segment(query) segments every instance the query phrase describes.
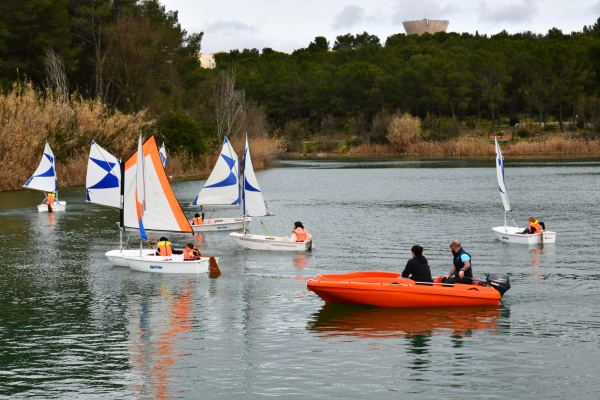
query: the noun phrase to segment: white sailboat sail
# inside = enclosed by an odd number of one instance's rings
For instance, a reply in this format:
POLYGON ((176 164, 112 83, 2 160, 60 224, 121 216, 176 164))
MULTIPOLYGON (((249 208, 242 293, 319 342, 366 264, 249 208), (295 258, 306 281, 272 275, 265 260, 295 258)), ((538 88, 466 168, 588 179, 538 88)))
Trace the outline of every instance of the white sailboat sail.
POLYGON ((506 191, 504 179, 504 159, 501 152, 500 147, 498 143, 497 136, 495 139, 496 161, 496 169, 498 181, 499 189, 501 197, 505 212, 511 211, 509 202, 506 191))
POLYGON ((244 162, 244 197, 243 199, 244 215, 251 216, 264 216, 268 215, 262 193, 260 189, 254 172, 249 149, 247 136, 246 135, 244 162))
POLYGON ((89 158, 86 177, 86 201, 93 203, 108 206, 116 208, 120 208, 120 188, 121 166, 120 161, 115 157, 93 141, 92 141, 89 158))
POLYGON ((163 168, 166 169, 167 157, 164 141, 160 150, 159 149, 159 153, 163 166, 163 168))
POLYGON ((48 192, 57 192, 56 160, 48 142, 46 142, 42 159, 38 167, 32 176, 23 187, 48 192))
POLYGON ((141 147, 141 139, 136 153, 125 163, 124 202, 124 226, 128 228, 142 228, 147 231, 192 232, 192 229, 175 196, 165 173, 154 137, 150 137, 141 147))
POLYGON ((223 146, 217 162, 207 181, 191 205, 239 205, 241 201, 239 179, 239 160, 230 143, 225 137, 223 146))

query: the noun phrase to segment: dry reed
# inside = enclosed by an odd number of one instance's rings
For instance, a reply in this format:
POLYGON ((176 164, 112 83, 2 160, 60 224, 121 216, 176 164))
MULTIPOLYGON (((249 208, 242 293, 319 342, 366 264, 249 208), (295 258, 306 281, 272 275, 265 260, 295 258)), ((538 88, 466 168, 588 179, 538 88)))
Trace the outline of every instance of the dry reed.
MULTIPOLYGON (((92 139, 118 158, 126 160, 136 151, 139 129, 153 126, 154 121, 146 118, 145 110, 135 114, 124 114, 118 111, 112 112, 98 101, 83 100, 77 96, 72 96, 70 104, 66 107, 63 103, 58 102, 50 92, 42 93, 36 91, 29 82, 21 86, 15 86, 10 93, 0 93, 0 187, 0 191, 15 190, 23 190, 22 186, 35 170, 41 158, 46 139, 57 158, 58 187, 81 186, 85 184, 89 147, 92 139)), ((167 166, 167 175, 176 178, 200 176, 208 176, 219 156, 220 146, 208 154, 193 158, 185 153, 169 155, 167 166)), ((267 167, 282 153, 283 149, 279 141, 267 138, 266 135, 257 135, 250 140, 250 146, 254 168, 258 169, 267 167)), ((232 141, 236 152, 241 156, 244 151, 244 139, 240 137, 232 141)))
POLYGON ((508 145, 505 152, 506 154, 517 155, 548 154, 569 154, 600 153, 600 141, 594 140, 587 140, 575 138, 571 139, 563 138, 555 138, 541 142, 520 142, 508 145))
POLYGON ((125 157, 135 149, 137 132, 145 125, 145 112, 129 115, 118 112, 111 112, 99 102, 83 100, 76 96, 72 96, 71 102, 67 107, 48 92, 44 94, 37 92, 29 82, 21 86, 14 86, 10 93, 0 93, 0 180, 0 191, 11 190, 22 190, 22 186, 35 170, 41 158, 45 142, 48 141, 57 159, 58 187, 84 185, 89 145, 93 139, 117 157, 125 157))
POLYGON ((364 143, 358 146, 351 147, 345 155, 350 156, 391 156, 400 154, 395 148, 390 145, 364 143))

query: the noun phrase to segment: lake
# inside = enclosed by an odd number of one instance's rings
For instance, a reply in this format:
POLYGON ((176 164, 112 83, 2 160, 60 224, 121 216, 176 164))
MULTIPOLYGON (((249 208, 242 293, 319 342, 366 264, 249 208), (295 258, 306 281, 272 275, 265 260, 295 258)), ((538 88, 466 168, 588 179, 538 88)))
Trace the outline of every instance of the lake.
MULTIPOLYGON (((315 251, 304 253, 275 253, 254 251, 237 247, 226 232, 169 236, 177 249, 192 240, 207 254, 218 256, 222 276, 145 274, 110 265, 103 253, 118 247, 118 211, 85 202, 85 188, 63 189, 58 196, 68 202, 66 213, 38 213, 35 206, 44 196, 35 191, 0 193, 0 395, 4 398, 57 398, 164 399, 201 398, 220 399, 270 397, 295 398, 376 398, 413 399, 600 398, 600 380, 597 369, 600 352, 600 257, 599 234, 600 158, 506 159, 506 186, 516 223, 524 227, 529 216, 534 216, 558 233, 555 245, 534 246, 510 245, 495 240, 490 228, 503 224, 503 211, 497 185, 493 159, 287 160, 276 168, 257 172, 258 181, 274 217, 254 218, 249 231, 262 234, 261 220, 272 234, 290 235, 295 221, 302 221, 315 240, 315 251), (423 246, 434 276, 447 274, 452 267, 451 239, 460 239, 472 257, 474 276, 482 279, 489 272, 508 273, 512 286, 498 307, 403 309, 327 305, 306 288, 306 280, 318 274, 374 270, 401 272, 415 243, 423 246)), ((189 205, 205 181, 173 182, 173 189, 188 216, 196 211, 189 205)), ((235 216, 236 209, 217 209, 214 216, 235 216)), ((139 247, 139 238, 132 234, 128 246, 139 247)))

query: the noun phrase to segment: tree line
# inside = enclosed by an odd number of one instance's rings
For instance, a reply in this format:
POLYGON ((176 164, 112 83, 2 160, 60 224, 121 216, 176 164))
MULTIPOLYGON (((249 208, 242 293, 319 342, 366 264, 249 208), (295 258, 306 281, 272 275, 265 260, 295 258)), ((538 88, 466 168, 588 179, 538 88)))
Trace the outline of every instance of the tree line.
POLYGON ((593 25, 584 27, 582 31, 565 34, 555 27, 543 35, 530 32, 511 34, 504 31, 491 36, 465 33, 441 32, 419 36, 400 34, 389 36, 383 44, 376 36, 367 33, 338 35, 333 45, 324 37, 318 37, 305 48, 299 49, 288 55, 266 47, 261 53, 256 49, 235 50, 217 55, 218 68, 236 68, 239 88, 244 89, 247 97, 265 107, 274 123, 282 128, 288 121, 300 120, 318 126, 330 115, 342 120, 351 117, 365 117, 369 123, 383 110, 406 112, 422 117, 428 113, 451 118, 455 126, 466 118, 491 120, 491 130, 500 122, 499 114, 508 114, 513 124, 521 118, 542 121, 551 116, 562 124, 576 115, 576 100, 582 96, 594 94, 600 86, 600 19, 593 25))

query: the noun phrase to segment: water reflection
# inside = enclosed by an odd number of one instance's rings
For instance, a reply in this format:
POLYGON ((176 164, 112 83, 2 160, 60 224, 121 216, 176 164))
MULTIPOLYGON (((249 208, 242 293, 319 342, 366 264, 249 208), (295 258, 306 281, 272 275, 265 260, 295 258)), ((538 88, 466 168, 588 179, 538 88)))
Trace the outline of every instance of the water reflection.
POLYGON ((179 390, 170 387, 171 381, 177 375, 173 372, 177 358, 187 355, 181 352, 181 343, 187 339, 186 332, 192 328, 193 311, 193 294, 190 282, 184 282, 183 288, 177 291, 163 286, 159 287, 160 295, 156 297, 144 295, 134 301, 132 305, 133 323, 130 327, 130 358, 134 373, 138 378, 135 384, 131 384, 131 389, 136 396, 150 397, 162 399, 171 399, 179 390))
POLYGON ((305 269, 307 265, 307 257, 306 253, 302 252, 298 252, 293 260, 293 266, 297 269, 305 269))
POLYGON ((423 351, 428 342, 428 337, 435 335, 445 335, 451 333, 462 336, 469 336, 475 330, 493 331, 498 328, 498 320, 501 316, 501 310, 496 307, 470 307, 461 309, 440 307, 428 308, 391 308, 326 304, 310 318, 307 329, 317 333, 324 337, 352 336, 361 338, 380 337, 409 337, 413 342, 413 350, 418 353, 423 351))
POLYGON ((195 233, 194 236, 194 242, 193 242, 196 249, 201 250, 202 250, 205 248, 204 235, 203 233, 195 233))

